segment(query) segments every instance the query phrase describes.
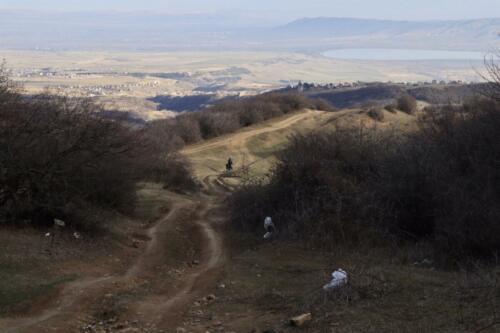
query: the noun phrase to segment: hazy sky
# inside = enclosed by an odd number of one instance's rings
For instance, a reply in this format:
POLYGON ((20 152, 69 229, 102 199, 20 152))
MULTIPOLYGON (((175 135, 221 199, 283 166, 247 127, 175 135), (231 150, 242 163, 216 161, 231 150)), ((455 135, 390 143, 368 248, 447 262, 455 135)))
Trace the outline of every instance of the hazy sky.
POLYGON ((394 19, 412 19, 416 20, 429 19, 456 19, 490 17, 500 17, 500 0, 0 0, 0 9, 65 10, 77 11, 84 10, 112 10, 133 11, 137 10, 160 11, 174 14, 179 13, 208 12, 235 12, 243 14, 261 15, 279 21, 308 16, 362 17, 394 19))

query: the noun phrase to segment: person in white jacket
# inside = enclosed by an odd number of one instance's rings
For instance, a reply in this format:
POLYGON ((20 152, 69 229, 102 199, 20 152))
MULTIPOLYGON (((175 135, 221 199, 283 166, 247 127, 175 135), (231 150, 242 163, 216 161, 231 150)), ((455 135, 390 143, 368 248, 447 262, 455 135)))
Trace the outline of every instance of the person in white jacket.
POLYGON ((265 239, 269 239, 276 233, 276 229, 271 217, 267 216, 264 220, 264 227, 266 231, 266 232, 263 238, 265 239))
POLYGON ((323 286, 324 291, 329 291, 333 290, 338 289, 344 286, 348 283, 348 275, 346 271, 340 268, 338 269, 332 273, 332 280, 327 284, 323 286))

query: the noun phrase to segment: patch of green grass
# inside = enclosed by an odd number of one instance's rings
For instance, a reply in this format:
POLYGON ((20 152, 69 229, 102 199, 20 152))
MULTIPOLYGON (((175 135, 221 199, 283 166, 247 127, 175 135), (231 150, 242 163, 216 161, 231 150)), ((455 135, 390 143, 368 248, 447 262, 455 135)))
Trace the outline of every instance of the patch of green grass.
MULTIPOLYGON (((490 267, 472 272, 446 271, 430 267, 401 263, 384 250, 361 251, 357 249, 339 249, 333 253, 323 253, 316 251, 309 251, 283 241, 269 243, 247 236, 246 241, 243 236, 235 234, 233 263, 226 271, 225 281, 233 281, 224 292, 226 297, 219 312, 228 312, 237 304, 244 304, 245 308, 252 309, 255 317, 271 312, 284 321, 291 316, 308 312, 313 313, 313 321, 307 326, 310 332, 333 332, 472 332, 494 321, 500 305, 500 285, 498 281, 498 268, 490 267), (349 272, 349 285, 340 290, 327 294, 322 290, 322 286, 329 281, 331 272, 340 267, 349 272)), ((292 328, 272 320, 271 325, 282 332, 294 332, 292 328)), ((485 332, 497 332, 493 329, 485 332)))
POLYGON ((148 183, 143 183, 138 191, 138 198, 134 213, 135 217, 143 221, 151 221, 156 219, 162 215, 169 205, 170 200, 169 193, 163 189, 162 185, 158 184, 148 183))
POLYGON ((39 238, 28 232, 15 233, 9 230, 4 230, 0 244, 0 315, 5 315, 14 312, 19 312, 27 309, 30 305, 41 297, 49 293, 62 284, 76 279, 76 275, 71 275, 59 273, 55 268, 55 264, 53 260, 44 253, 39 243, 39 238))
POLYGON ((30 303, 34 301, 38 298, 50 292, 60 285, 72 281, 76 279, 76 275, 53 276, 49 271, 46 265, 41 262, 27 262, 17 263, 8 261, 0 263, 0 315, 6 314, 12 311, 21 310, 30 303))

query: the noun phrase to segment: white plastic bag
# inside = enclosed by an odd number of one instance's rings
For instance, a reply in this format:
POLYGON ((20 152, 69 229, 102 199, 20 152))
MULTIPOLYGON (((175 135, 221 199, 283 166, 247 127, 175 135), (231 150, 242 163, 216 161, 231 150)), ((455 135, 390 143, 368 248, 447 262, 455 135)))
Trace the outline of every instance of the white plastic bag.
POLYGON ((263 237, 265 239, 270 239, 272 237, 273 233, 269 232, 266 232, 263 237))
POLYGON ((323 286, 324 291, 328 291, 340 288, 346 285, 348 281, 348 276, 347 272, 342 269, 339 268, 339 269, 333 272, 332 275, 332 280, 327 284, 323 286))

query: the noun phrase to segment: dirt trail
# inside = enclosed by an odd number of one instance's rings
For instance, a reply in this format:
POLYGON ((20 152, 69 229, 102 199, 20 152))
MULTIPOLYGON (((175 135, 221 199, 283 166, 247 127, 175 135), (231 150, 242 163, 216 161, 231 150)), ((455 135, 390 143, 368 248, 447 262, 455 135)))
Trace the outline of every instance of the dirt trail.
MULTIPOLYGON (((71 316, 78 313, 82 310, 82 302, 84 305, 88 299, 97 298, 101 295, 103 290, 110 291, 116 285, 129 283, 133 280, 139 277, 147 271, 149 267, 153 267, 163 253, 159 245, 161 232, 173 222, 181 210, 186 209, 190 209, 191 202, 187 200, 183 201, 178 201, 173 204, 171 211, 154 225, 147 230, 147 234, 151 239, 148 243, 145 250, 130 267, 125 274, 114 276, 105 276, 80 280, 70 283, 64 287, 60 294, 59 298, 51 307, 32 317, 13 318, 0 320, 0 331, 7 333, 30 332, 38 333, 44 331, 40 325, 54 327, 50 331, 63 332, 71 332, 66 330, 65 323, 67 316, 71 316)), ((217 246, 220 244, 216 244, 212 246, 217 246)))
POLYGON ((209 212, 216 207, 210 197, 204 197, 195 209, 198 213, 199 218, 194 221, 203 239, 204 248, 200 265, 197 269, 183 276, 183 282, 170 297, 166 298, 161 295, 157 295, 144 299, 134 310, 145 315, 141 320, 151 323, 155 323, 160 327, 167 327, 179 321, 182 316, 185 307, 193 302, 197 297, 201 297, 205 289, 211 288, 211 284, 216 282, 218 268, 221 268, 225 260, 221 237, 215 230, 218 220, 208 218, 209 212))
POLYGON ((208 143, 197 144, 188 147, 181 152, 185 155, 189 156, 208 150, 223 146, 244 146, 244 144, 248 139, 265 133, 277 131, 288 127, 312 115, 310 114, 318 111, 309 110, 309 111, 296 114, 281 121, 272 123, 268 126, 254 128, 235 134, 218 138, 208 143))
MULTIPOLYGON (((50 307, 32 317, 8 318, 0 319, 0 332, 9 333, 78 332, 84 316, 88 316, 93 305, 105 295, 125 286, 131 289, 154 278, 154 270, 164 259, 168 233, 182 224, 190 224, 195 231, 190 237, 200 242, 201 259, 200 264, 186 272, 179 286, 167 293, 159 293, 153 292, 128 307, 141 316, 140 321, 161 329, 173 329, 182 318, 182 314, 195 299, 202 296, 215 286, 220 269, 226 261, 221 233, 216 231, 226 218, 220 214, 210 214, 219 207, 230 187, 222 182, 216 174, 202 177, 205 193, 189 196, 178 196, 172 199, 172 206, 170 212, 160 219, 146 231, 150 239, 143 252, 123 274, 117 275, 102 276, 80 280, 67 284, 50 307)), ((226 145, 229 149, 241 151, 245 148, 245 142, 253 137, 264 133, 281 130, 309 117, 312 111, 306 111, 269 124, 263 127, 252 128, 245 131, 186 148, 181 152, 189 158, 202 152, 226 145)))

